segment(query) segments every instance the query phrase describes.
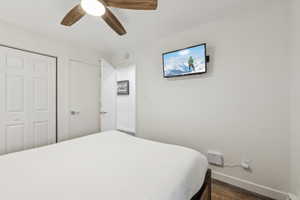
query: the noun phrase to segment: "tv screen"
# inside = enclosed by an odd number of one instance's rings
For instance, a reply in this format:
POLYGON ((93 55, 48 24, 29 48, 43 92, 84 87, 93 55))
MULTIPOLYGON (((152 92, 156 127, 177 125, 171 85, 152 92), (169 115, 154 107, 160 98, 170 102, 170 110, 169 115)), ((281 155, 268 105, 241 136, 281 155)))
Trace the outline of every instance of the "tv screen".
POLYGON ((206 44, 202 44, 195 46, 191 47, 166 53, 163 54, 163 69, 164 77, 167 78, 181 76, 199 74, 206 73, 207 71, 206 49, 206 44))

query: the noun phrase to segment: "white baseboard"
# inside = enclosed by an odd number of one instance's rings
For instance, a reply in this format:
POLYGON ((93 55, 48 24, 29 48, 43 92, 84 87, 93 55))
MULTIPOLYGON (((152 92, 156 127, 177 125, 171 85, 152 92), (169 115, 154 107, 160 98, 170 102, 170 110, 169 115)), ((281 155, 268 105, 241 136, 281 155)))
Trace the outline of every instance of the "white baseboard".
POLYGON ((257 193, 257 194, 272 198, 272 199, 279 200, 287 200, 290 198, 289 194, 286 193, 272 188, 257 184, 254 183, 249 181, 244 180, 234 177, 226 175, 222 173, 213 171, 212 174, 213 178, 232 185, 236 186, 251 192, 257 193))
POLYGON ((289 196, 290 200, 299 200, 296 195, 293 194, 289 194, 289 196))

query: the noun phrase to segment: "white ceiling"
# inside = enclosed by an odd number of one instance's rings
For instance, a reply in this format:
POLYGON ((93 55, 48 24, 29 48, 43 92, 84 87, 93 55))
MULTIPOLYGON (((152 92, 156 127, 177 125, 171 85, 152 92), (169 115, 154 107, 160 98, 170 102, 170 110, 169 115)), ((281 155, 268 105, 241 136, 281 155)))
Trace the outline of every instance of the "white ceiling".
POLYGON ((123 24, 127 30, 128 34, 121 37, 114 33, 105 23, 102 19, 90 16, 86 16, 79 22, 70 28, 61 26, 60 22, 66 13, 81 0, 3 0, 0 9, 0 19, 38 33, 45 34, 54 38, 78 43, 108 53, 123 51, 131 47, 136 44, 144 44, 148 41, 153 41, 159 38, 194 27, 196 25, 219 18, 240 10, 258 8, 269 0, 174 0, 159 0, 159 8, 155 11, 141 11, 113 9, 113 11, 123 24))

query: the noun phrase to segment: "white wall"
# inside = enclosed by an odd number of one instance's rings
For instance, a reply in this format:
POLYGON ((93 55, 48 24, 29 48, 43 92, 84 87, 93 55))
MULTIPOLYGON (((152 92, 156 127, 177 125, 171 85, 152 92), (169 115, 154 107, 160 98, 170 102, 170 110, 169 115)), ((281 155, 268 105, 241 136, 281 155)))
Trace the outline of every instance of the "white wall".
POLYGON ((117 129, 130 132, 135 134, 136 128, 135 122, 136 120, 136 86, 135 84, 136 80, 135 65, 131 64, 128 64, 124 65, 115 65, 119 67, 116 68, 117 76, 117 81, 128 80, 129 80, 130 88, 130 94, 128 95, 121 95, 117 96, 117 129))
POLYGON ((300 33, 300 15, 299 11, 300 5, 300 0, 292 0, 291 9, 292 16, 291 18, 292 22, 291 35, 291 63, 292 61, 291 76, 292 83, 291 90, 291 187, 292 191, 291 192, 298 195, 298 199, 300 199, 300 88, 299 90, 300 84, 300 41, 299 37, 300 33))
POLYGON ((254 10, 224 19, 197 26, 192 30, 187 30, 179 34, 174 34, 136 51, 137 73, 137 135, 146 138, 169 143, 182 145, 196 149, 204 153, 210 149, 224 152, 226 163, 239 163, 243 159, 252 159, 252 174, 238 168, 212 169, 223 174, 264 186, 262 191, 256 191, 278 198, 285 198, 278 190, 287 192, 289 188, 289 148, 290 144, 289 131, 289 67, 286 63, 288 56, 288 40, 287 36, 288 20, 288 4, 284 1, 274 0, 268 8, 254 10), (204 42, 208 43, 208 52, 212 59, 209 65, 209 73, 205 75, 171 79, 163 79, 161 53, 197 44, 204 42), (271 194, 263 192, 267 189, 271 194))
POLYGON ((72 59, 79 60, 94 64, 98 64, 98 61, 101 55, 97 52, 83 47, 75 46, 59 41, 52 40, 45 37, 41 35, 30 32, 19 28, 15 26, 0 22, 0 44, 13 46, 19 48, 38 52, 52 55, 58 57, 58 111, 59 109, 58 118, 58 125, 59 141, 63 140, 68 139, 68 130, 69 110, 68 106, 69 102, 68 95, 68 76, 69 60, 72 59))

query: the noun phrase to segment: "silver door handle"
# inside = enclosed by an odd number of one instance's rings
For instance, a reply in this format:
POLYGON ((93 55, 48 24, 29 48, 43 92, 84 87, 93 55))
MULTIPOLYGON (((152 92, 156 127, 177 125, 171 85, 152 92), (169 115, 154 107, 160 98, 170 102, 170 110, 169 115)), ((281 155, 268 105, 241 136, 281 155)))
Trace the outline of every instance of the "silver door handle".
POLYGON ((100 114, 107 114, 107 112, 100 112, 100 114))
POLYGON ((73 115, 79 115, 81 113, 78 111, 70 111, 70 114, 73 115))

